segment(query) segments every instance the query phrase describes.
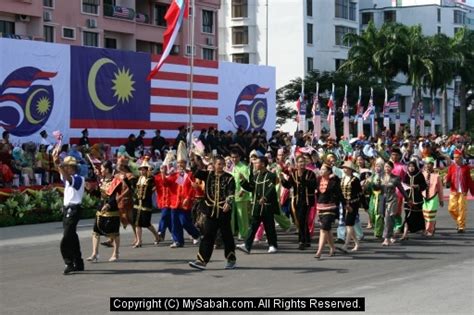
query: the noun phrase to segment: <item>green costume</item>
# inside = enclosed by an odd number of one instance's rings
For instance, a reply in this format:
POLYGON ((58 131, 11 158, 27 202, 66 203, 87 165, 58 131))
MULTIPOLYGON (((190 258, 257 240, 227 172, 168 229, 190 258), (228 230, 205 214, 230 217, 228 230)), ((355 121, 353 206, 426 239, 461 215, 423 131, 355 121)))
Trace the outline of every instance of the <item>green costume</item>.
POLYGON ((249 227, 249 218, 251 195, 250 193, 242 189, 240 182, 240 174, 242 174, 245 179, 249 181, 250 171, 249 166, 242 162, 239 162, 233 169, 231 174, 233 175, 236 184, 235 195, 235 200, 232 213, 231 224, 233 234, 235 235, 236 231, 236 224, 237 222, 239 237, 245 237, 249 227))

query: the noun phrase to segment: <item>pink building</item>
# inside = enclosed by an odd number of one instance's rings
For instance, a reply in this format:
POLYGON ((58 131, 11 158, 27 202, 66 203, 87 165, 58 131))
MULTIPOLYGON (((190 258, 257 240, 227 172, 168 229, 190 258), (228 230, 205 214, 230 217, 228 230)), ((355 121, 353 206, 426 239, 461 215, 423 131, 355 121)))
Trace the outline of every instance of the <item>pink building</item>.
MULTIPOLYGON (((37 40, 74 45, 88 46, 154 53, 158 54, 162 52, 162 46, 163 34, 166 28, 165 14, 171 0, 0 0, 0 37, 37 40)), ((195 12, 189 11, 195 15, 195 49, 191 49, 189 37, 190 22, 191 18, 185 21, 172 53, 173 55, 189 56, 193 50, 197 59, 217 60, 218 30, 217 12, 220 6, 220 0, 195 0, 195 12)))

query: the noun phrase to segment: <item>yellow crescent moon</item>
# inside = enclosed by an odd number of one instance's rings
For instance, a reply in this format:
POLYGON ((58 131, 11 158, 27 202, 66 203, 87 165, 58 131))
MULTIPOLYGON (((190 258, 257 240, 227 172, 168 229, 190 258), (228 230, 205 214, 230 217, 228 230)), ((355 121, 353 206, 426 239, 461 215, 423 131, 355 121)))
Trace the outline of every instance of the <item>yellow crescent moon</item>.
POLYGON ((254 114, 256 113, 254 113, 256 109, 258 104, 260 103, 264 103, 261 101, 257 101, 255 105, 252 110, 250 117, 251 121, 251 124, 253 127, 254 128, 258 127, 257 124, 254 119, 254 114))
POLYGON ((30 108, 31 106, 31 102, 34 96, 38 93, 42 91, 43 91, 47 93, 49 92, 45 89, 41 88, 32 93, 27 100, 25 110, 25 116, 28 121, 32 124, 38 124, 40 123, 45 119, 37 120, 32 117, 30 108))
POLYGON ((113 105, 114 106, 109 106, 101 102, 97 94, 96 87, 96 80, 97 74, 100 69, 103 65, 111 63, 115 65, 117 64, 114 61, 108 58, 101 58, 96 61, 91 68, 89 72, 88 79, 88 89, 89 95, 92 101, 96 107, 100 110, 105 111, 109 111, 113 109, 117 104, 113 105))

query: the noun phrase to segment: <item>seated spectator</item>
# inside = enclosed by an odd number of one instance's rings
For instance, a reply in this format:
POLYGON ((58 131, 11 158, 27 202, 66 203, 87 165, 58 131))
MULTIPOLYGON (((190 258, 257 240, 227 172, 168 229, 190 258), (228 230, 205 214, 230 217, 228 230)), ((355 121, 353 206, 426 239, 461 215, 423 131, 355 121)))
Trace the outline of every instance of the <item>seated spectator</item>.
POLYGON ((9 187, 11 187, 13 180, 14 175, 12 171, 8 165, 3 163, 0 159, 0 188, 9 187))
POLYGON ((19 147, 14 147, 12 154, 13 158, 12 163, 12 171, 16 174, 20 175, 20 183, 25 186, 29 186, 31 181, 34 179, 33 166, 32 161, 25 158, 23 150, 19 147))

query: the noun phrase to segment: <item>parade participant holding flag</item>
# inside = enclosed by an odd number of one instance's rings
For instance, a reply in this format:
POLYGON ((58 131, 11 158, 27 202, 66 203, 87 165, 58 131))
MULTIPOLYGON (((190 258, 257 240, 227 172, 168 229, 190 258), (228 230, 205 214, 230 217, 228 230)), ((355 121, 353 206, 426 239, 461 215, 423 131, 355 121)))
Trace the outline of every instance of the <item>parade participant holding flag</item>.
POLYGON ((64 231, 60 246, 62 256, 66 266, 63 272, 65 275, 75 271, 84 271, 84 263, 82 257, 79 239, 76 231, 77 225, 80 219, 82 210, 81 205, 84 193, 85 179, 81 176, 77 174, 77 160, 73 157, 67 156, 61 164, 59 153, 59 149, 61 141, 60 140, 52 155, 53 161, 59 172, 62 180, 65 184, 63 206, 63 223, 64 231))
POLYGON ((172 231, 174 242, 169 246, 172 248, 184 247, 184 241, 183 228, 193 239, 193 243, 198 244, 200 234, 196 227, 192 223, 191 211, 194 200, 195 190, 193 187, 194 179, 192 173, 186 170, 187 158, 187 153, 185 143, 180 140, 177 151, 177 171, 169 176, 167 180, 170 190, 170 203, 171 211, 172 231))

